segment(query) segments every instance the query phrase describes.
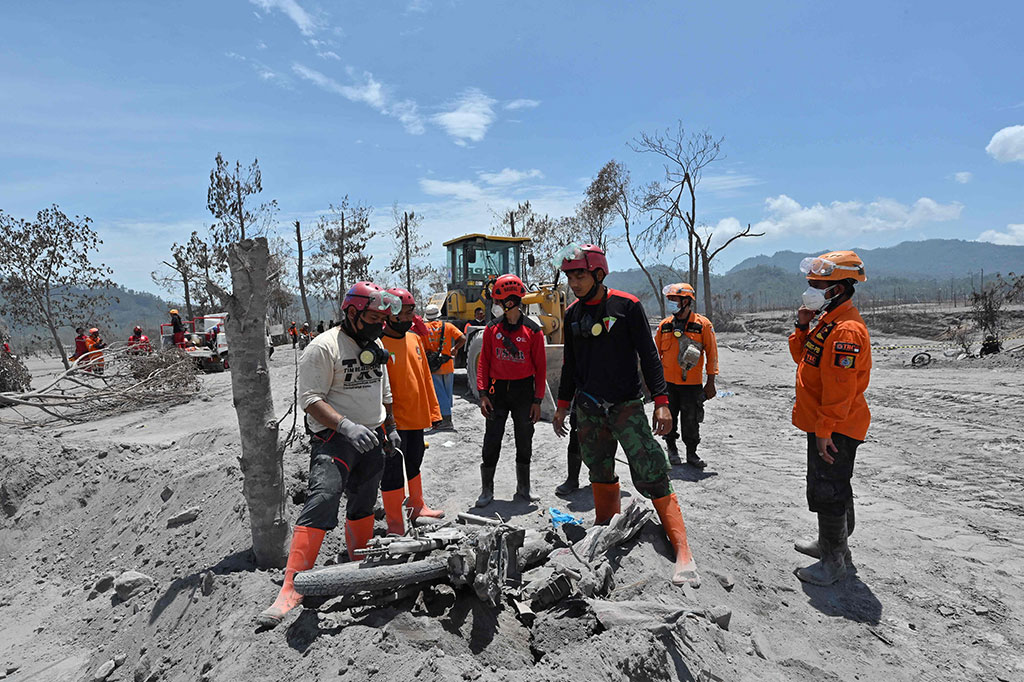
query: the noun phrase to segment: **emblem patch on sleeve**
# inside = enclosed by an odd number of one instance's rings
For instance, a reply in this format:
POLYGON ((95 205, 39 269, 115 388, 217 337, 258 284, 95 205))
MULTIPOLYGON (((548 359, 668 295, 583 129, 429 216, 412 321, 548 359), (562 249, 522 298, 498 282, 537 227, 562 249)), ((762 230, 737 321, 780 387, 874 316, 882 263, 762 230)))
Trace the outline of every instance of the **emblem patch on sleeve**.
POLYGON ((835 353, 846 353, 857 354, 861 351, 858 344, 846 342, 836 342, 834 346, 835 353))
POLYGON ((836 367, 847 369, 853 369, 855 366, 856 356, 854 355, 839 353, 837 352, 834 356, 834 363, 836 367))

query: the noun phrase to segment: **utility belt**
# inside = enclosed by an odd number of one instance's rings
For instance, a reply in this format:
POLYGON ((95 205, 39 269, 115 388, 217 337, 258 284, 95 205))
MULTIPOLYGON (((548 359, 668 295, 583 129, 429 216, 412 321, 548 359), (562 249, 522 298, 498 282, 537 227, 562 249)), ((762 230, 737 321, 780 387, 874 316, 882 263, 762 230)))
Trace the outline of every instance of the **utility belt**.
POLYGON ((629 401, 611 402, 598 397, 581 390, 577 390, 574 400, 575 405, 585 414, 591 416, 608 417, 616 406, 617 406, 629 401))
POLYGON ((491 378, 487 394, 494 395, 499 386, 503 387, 506 394, 517 388, 524 387, 528 384, 531 395, 535 386, 534 379, 534 375, 517 379, 501 379, 491 378))

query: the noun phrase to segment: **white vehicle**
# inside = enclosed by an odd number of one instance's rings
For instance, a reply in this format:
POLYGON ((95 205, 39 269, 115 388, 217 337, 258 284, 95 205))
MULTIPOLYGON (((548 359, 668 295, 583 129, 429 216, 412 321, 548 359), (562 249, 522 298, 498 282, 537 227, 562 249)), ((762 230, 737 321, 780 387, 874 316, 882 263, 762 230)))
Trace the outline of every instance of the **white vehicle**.
MULTIPOLYGON (((227 336, 225 330, 225 324, 228 317, 228 313, 214 313, 209 315, 197 317, 190 321, 183 322, 186 329, 183 342, 179 346, 185 353, 194 358, 204 371, 221 371, 229 369, 227 336)), ((161 348, 170 348, 175 345, 171 323, 163 323, 161 327, 161 348)))

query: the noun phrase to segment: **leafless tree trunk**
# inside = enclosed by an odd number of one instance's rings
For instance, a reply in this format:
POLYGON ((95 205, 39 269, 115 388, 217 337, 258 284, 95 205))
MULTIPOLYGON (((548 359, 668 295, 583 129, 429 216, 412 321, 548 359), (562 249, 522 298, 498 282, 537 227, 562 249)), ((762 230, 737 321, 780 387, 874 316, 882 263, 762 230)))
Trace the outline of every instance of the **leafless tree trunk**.
POLYGON ((229 294, 211 281, 206 282, 211 294, 220 298, 229 314, 226 326, 231 345, 231 378, 233 399, 241 437, 240 467, 243 474, 243 492, 249 511, 253 549, 258 566, 265 567, 284 567, 289 526, 285 518, 286 493, 283 476, 283 446, 279 438, 279 426, 275 415, 268 370, 265 336, 269 250, 266 237, 238 241, 228 247, 228 262, 233 290, 229 294))
POLYGON ((298 261, 298 271, 297 273, 299 290, 305 316, 305 322, 312 326, 312 320, 307 299, 304 277, 304 262, 303 243, 300 225, 300 221, 296 220, 294 223, 296 234, 297 251, 298 261))
POLYGON ((699 235, 695 235, 703 272, 703 277, 705 308, 705 315, 714 322, 713 302, 711 284, 711 261, 723 250, 736 240, 745 237, 757 237, 762 236, 766 233, 752 233, 749 222, 747 226, 743 231, 732 236, 723 244, 716 249, 711 250, 711 242, 713 234, 709 232, 702 239, 699 235))

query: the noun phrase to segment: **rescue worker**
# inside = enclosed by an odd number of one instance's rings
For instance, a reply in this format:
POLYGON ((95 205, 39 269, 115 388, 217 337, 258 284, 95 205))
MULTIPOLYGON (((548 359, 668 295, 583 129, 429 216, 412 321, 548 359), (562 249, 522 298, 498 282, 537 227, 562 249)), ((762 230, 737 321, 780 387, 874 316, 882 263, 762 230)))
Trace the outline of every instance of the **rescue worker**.
POLYGON ((425 453, 424 431, 440 418, 440 411, 427 362, 424 340, 411 331, 415 299, 410 292, 402 288, 389 288, 387 292, 400 299, 402 306, 400 313, 389 315, 381 341, 391 356, 387 369, 393 402, 393 413, 401 442, 402 458, 394 457, 386 459, 381 480, 381 494, 389 534, 403 535, 405 531, 403 503, 412 509, 412 518, 423 517, 439 518, 445 516, 443 511, 430 509, 424 502, 420 467, 425 453), (408 484, 408 501, 404 493, 408 484))
POLYGON ((205 340, 206 344, 212 351, 217 352, 217 341, 220 331, 219 324, 216 324, 205 333, 205 340))
POLYGON ((699 586, 700 580, 688 543, 682 514, 668 477, 668 459, 653 436, 667 434, 673 426, 662 368, 642 305, 635 296, 608 288, 603 282, 609 271, 605 251, 591 243, 567 247, 555 258, 578 299, 567 309, 563 364, 553 425, 556 435, 566 436, 565 421, 570 405, 574 400, 581 455, 588 467, 595 507, 595 524, 607 523, 620 509, 620 488, 615 471, 616 442, 623 447, 636 491, 652 501, 676 555, 672 583, 699 586), (654 401, 653 434, 644 412, 638 362, 654 401))
POLYGON ((294 574, 313 567, 326 532, 337 525, 342 492, 346 497, 345 539, 350 560, 357 560, 356 550, 364 548, 373 534, 373 512, 384 464, 385 449, 394 454, 401 442, 392 414, 392 396, 385 366, 390 358, 379 339, 389 314, 401 312, 401 301, 372 282, 362 281, 350 287, 340 307, 346 316, 338 330, 315 338, 299 359, 299 399, 311 437, 311 453, 306 502, 294 528, 283 585, 275 602, 258 617, 260 627, 275 627, 291 609, 299 605, 303 598, 294 589, 294 574))
POLYGON ((453 403, 454 371, 454 357, 465 344, 466 338, 453 324, 440 319, 440 309, 434 304, 426 306, 424 318, 428 333, 427 347, 432 377, 441 412, 441 421, 434 425, 434 429, 442 431, 454 430, 451 414, 453 403))
POLYGON ((295 320, 293 321, 288 329, 288 333, 290 337, 292 344, 293 349, 295 349, 297 345, 298 341, 298 333, 295 320))
POLYGON ((85 369, 99 375, 104 374, 104 354, 101 350, 107 346, 100 336, 99 329, 94 327, 89 330, 89 334, 86 340, 86 347, 87 351, 83 358, 85 362, 85 369))
POLYGON ((132 335, 128 339, 128 344, 129 352, 133 354, 151 353, 152 349, 149 338, 143 332, 142 327, 138 325, 134 327, 132 335))
POLYGON ((184 348, 185 344, 185 327, 176 308, 169 311, 172 328, 172 339, 175 346, 184 348))
POLYGON ((322 320, 318 321, 317 330, 317 334, 321 334, 325 331, 324 327, 324 323, 322 320))
POLYGON ((797 365, 796 398, 791 422, 807 435, 806 495, 809 509, 818 516, 818 540, 796 542, 795 549, 820 561, 795 572, 800 580, 817 585, 830 585, 844 578, 852 560, 848 546, 848 537, 853 532, 855 523, 851 483, 857 447, 864 441, 870 421, 870 413, 864 395, 870 379, 871 361, 870 337, 865 323, 851 301, 856 283, 867 281, 863 261, 852 251, 835 251, 802 260, 800 267, 810 285, 803 295, 803 304, 797 311, 796 328, 789 338, 790 354, 797 365), (809 325, 816 316, 818 321, 812 330, 809 325))
POLYGON ((483 441, 481 471, 482 491, 475 506, 484 507, 493 502, 495 474, 508 415, 512 415, 516 455, 516 491, 514 498, 528 503, 540 500, 531 494, 530 471, 534 425, 539 420, 546 384, 546 359, 543 329, 523 313, 521 302, 527 290, 520 278, 512 274, 504 274, 497 279, 492 289, 491 297, 503 310, 503 314, 488 325, 484 331, 477 372, 477 387, 479 391, 481 412, 486 419, 485 433, 483 441))
POLYGON ((681 464, 676 442, 681 437, 686 449, 686 463, 703 470, 707 464, 696 453, 700 438, 700 425, 704 417, 704 402, 716 397, 715 378, 718 373, 718 357, 716 337, 711 321, 693 310, 696 294, 689 283, 676 283, 665 286, 662 293, 678 307, 673 315, 661 321, 655 334, 657 347, 667 386, 670 412, 673 419, 672 429, 665 437, 669 459, 672 466, 681 464), (702 386, 705 368, 708 380, 702 386))
POLYGON ((76 330, 76 336, 74 340, 75 344, 75 350, 73 355, 68 359, 73 362, 88 352, 88 337, 83 327, 78 327, 76 330))
POLYGON ((464 334, 468 334, 469 328, 472 326, 482 326, 486 325, 486 314, 483 307, 477 307, 474 311, 474 318, 466 323, 462 331, 464 334))

